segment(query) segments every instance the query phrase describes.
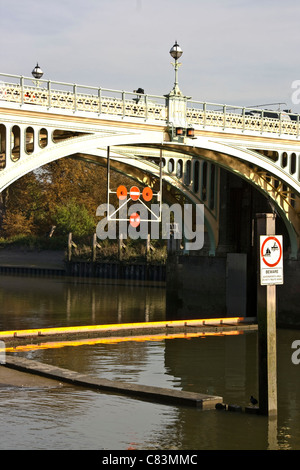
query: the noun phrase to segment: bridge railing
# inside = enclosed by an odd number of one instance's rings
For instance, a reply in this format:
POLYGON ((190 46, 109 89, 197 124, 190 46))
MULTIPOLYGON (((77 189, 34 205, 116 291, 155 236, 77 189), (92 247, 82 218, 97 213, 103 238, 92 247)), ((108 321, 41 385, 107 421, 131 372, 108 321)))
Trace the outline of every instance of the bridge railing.
POLYGON ((271 110, 247 107, 227 105, 221 104, 188 100, 187 105, 187 119, 190 125, 199 125, 205 128, 210 127, 215 127, 219 128, 246 131, 253 131, 257 133, 269 132, 279 135, 284 134, 293 135, 299 137, 300 127, 299 129, 300 119, 300 115, 285 111, 279 110, 271 110))
POLYGON ((0 101, 13 102, 21 105, 26 104, 31 104, 43 106, 50 108, 55 108, 84 112, 91 112, 99 114, 106 114, 124 117, 139 117, 145 120, 150 119, 165 121, 167 120, 165 97, 134 92, 130 92, 90 86, 73 84, 57 81, 41 80, 43 79, 36 80, 26 77, 0 73, 0 101))
MULTIPOLYGON (((57 108, 78 112, 91 112, 100 115, 110 115, 125 118, 139 118, 145 121, 160 121, 165 123, 172 122, 172 117, 168 115, 168 109, 166 97, 157 95, 148 95, 138 91, 130 92, 83 85, 72 84, 58 81, 40 80, 22 76, 0 73, 0 101, 11 102, 23 105, 27 104, 43 106, 49 109, 57 108)), ((214 128, 225 130, 250 131, 256 133, 272 133, 278 135, 282 134, 299 137, 300 131, 300 115, 287 112, 228 105, 198 101, 187 99, 186 119, 189 125, 205 128, 214 128)))

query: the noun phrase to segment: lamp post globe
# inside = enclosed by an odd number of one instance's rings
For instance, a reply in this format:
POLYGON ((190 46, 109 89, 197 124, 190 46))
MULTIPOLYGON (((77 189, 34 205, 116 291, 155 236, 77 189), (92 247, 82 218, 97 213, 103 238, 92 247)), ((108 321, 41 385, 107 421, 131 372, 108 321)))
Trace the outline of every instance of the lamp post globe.
POLYGON ((178 59, 182 56, 183 52, 179 45, 178 44, 176 40, 175 43, 172 47, 169 52, 171 56, 175 61, 175 62, 171 64, 174 66, 175 76, 175 80, 173 89, 171 93, 174 95, 181 96, 182 94, 179 88, 178 83, 178 69, 181 65, 182 64, 178 63, 178 59))
POLYGON ((38 80, 39 79, 43 76, 43 72, 39 66, 38 63, 37 64, 33 70, 32 73, 33 77, 38 80))
POLYGON ((180 58, 183 53, 182 49, 180 47, 177 42, 176 40, 175 43, 172 48, 171 48, 169 52, 170 54, 176 62, 179 58, 180 58))

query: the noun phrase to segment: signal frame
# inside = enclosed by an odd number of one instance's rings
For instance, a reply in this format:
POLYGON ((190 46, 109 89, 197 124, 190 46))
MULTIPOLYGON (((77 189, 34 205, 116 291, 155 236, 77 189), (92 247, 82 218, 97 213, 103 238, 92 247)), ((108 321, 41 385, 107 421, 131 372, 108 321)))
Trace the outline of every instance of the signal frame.
MULTIPOLYGON (((127 198, 116 210, 110 214, 109 212, 110 200, 110 194, 117 194, 117 191, 110 190, 110 147, 107 147, 107 221, 129 221, 130 223, 130 218, 125 218, 127 219, 122 218, 112 217, 116 214, 126 205, 132 199, 127 197, 127 193, 125 197, 127 198)), ((160 172, 159 176, 160 180, 160 187, 159 191, 155 193, 153 191, 153 196, 156 196, 159 203, 159 215, 155 214, 143 201, 139 196, 134 202, 140 201, 154 217, 150 219, 140 219, 140 222, 156 222, 160 223, 162 215, 162 149, 160 149, 160 155, 159 166, 160 172)))

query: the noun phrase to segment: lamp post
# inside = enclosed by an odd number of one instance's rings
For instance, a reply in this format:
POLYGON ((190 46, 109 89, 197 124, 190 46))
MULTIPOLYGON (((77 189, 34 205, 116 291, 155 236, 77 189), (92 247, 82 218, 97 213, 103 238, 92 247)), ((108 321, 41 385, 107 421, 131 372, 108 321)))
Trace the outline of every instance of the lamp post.
POLYGON ((185 136, 192 138, 194 137, 193 130, 192 128, 187 130, 188 127, 186 111, 187 111, 187 99, 190 99, 190 97, 184 96, 180 90, 178 84, 178 70, 181 65, 177 60, 182 56, 183 52, 176 40, 175 43, 172 47, 169 52, 174 61, 175 62, 171 64, 174 66, 175 74, 175 79, 173 88, 169 94, 165 95, 167 99, 168 115, 168 120, 170 132, 171 140, 175 140, 183 143, 185 136))
POLYGON ((171 64, 174 66, 175 74, 175 80, 173 89, 171 93, 171 94, 176 95, 182 95, 178 85, 178 69, 181 65, 181 63, 178 63, 178 59, 180 58, 183 53, 182 49, 180 47, 177 42, 176 40, 175 43, 169 52, 172 57, 175 61, 175 62, 171 64))
POLYGON ((39 86, 39 82, 38 80, 43 76, 43 72, 39 66, 38 63, 37 64, 33 70, 32 73, 33 77, 36 79, 36 83, 35 81, 37 87, 39 86))

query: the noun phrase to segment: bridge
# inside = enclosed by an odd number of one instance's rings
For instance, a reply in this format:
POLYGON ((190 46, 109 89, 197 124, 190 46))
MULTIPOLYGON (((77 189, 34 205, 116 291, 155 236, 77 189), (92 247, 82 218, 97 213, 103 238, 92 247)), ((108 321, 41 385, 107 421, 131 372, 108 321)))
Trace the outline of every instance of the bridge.
POLYGON ((173 189, 193 203, 203 203, 205 207, 205 224, 209 240, 209 255, 215 255, 219 242, 220 220, 220 200, 222 193, 220 186, 220 172, 224 170, 237 176, 263 194, 283 221, 288 234, 288 257, 297 260, 300 244, 300 116, 286 111, 271 112, 264 109, 197 101, 183 94, 178 87, 178 60, 182 52, 176 42, 170 52, 174 59, 175 79, 173 90, 163 96, 145 94, 142 89, 130 92, 42 79, 41 75, 34 78, 0 73, 0 192, 19 178, 32 171, 55 160, 70 156, 106 165, 108 147, 112 168, 131 177, 141 184, 156 188, 160 172, 160 157, 163 162, 163 183, 171 195, 173 189))

